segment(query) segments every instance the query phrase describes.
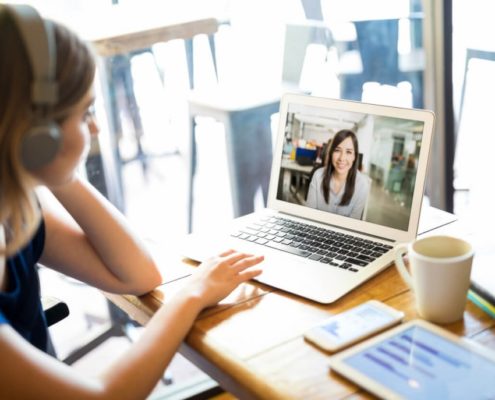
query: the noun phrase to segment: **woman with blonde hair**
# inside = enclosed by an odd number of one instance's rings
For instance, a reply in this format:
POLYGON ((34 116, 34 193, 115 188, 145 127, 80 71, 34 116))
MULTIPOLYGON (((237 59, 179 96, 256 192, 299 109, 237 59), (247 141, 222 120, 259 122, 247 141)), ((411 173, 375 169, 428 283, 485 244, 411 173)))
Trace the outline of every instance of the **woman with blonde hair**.
POLYGON ((153 389, 200 311, 217 303, 241 283, 258 275, 262 271, 251 267, 261 262, 263 258, 229 250, 203 263, 190 278, 187 285, 156 313, 147 326, 141 339, 124 355, 125 361, 109 366, 102 377, 91 379, 80 376, 70 368, 49 355, 49 343, 46 323, 40 302, 39 283, 36 267, 37 262, 108 292, 141 295, 151 290, 162 283, 162 277, 142 242, 132 232, 122 215, 88 183, 77 176, 76 169, 87 152, 90 136, 98 134, 98 127, 92 110, 95 64, 90 49, 69 30, 60 25, 44 19, 30 6, 0 5, 0 355, 0 398, 99 399, 144 399, 153 389), (46 187, 53 196, 36 197, 38 187, 46 187))

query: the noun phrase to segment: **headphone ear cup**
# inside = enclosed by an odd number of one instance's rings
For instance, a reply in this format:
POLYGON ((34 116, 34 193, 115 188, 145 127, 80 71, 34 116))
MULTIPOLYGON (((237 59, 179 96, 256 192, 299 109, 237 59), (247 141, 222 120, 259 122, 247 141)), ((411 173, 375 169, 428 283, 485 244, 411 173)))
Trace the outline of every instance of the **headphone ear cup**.
POLYGON ((61 134, 59 126, 53 122, 47 122, 49 123, 39 124, 30 129, 27 134, 22 143, 21 152, 21 159, 25 168, 29 170, 34 170, 49 164, 55 157, 61 144, 61 134))

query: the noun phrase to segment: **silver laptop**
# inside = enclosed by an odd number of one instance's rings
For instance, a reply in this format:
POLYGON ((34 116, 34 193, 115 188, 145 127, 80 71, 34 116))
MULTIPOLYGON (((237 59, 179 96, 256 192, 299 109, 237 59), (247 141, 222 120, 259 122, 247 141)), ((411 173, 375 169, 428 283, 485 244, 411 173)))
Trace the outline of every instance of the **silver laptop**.
POLYGON ((212 232, 188 235, 182 250, 184 255, 199 261, 228 248, 264 255, 263 273, 255 280, 320 303, 332 303, 384 269, 393 262, 393 246, 400 242, 407 242, 416 237, 417 232, 434 121, 434 114, 430 111, 400 108, 302 95, 288 94, 283 97, 280 106, 279 126, 274 151, 267 208, 249 215, 234 219, 228 232, 212 232))

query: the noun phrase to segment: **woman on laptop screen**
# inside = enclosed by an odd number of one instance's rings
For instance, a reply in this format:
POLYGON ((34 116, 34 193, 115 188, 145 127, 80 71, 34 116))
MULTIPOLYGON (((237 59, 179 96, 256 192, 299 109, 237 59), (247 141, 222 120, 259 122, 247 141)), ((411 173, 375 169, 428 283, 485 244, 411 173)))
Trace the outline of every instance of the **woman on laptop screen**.
POLYGON ((358 219, 363 219, 368 195, 370 190, 370 183, 368 178, 358 170, 358 158, 359 150, 358 141, 354 132, 350 130, 344 129, 338 132, 332 140, 324 162, 324 167, 316 170, 311 180, 307 197, 306 205, 320 210, 358 219))

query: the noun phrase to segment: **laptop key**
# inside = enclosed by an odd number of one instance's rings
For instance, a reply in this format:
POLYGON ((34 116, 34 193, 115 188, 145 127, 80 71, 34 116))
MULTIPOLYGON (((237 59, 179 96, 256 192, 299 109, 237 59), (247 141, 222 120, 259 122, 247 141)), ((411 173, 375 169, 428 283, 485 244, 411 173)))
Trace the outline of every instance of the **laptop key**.
POLYGON ((358 259, 368 262, 368 263, 374 261, 375 258, 370 257, 366 255, 361 254, 357 256, 358 259))
POLYGON ((316 228, 306 224, 294 222, 283 218, 273 217, 256 222, 238 232, 232 234, 232 236, 251 241, 273 248, 290 253, 354 272, 357 272, 356 266, 364 267, 393 247, 384 244, 321 228, 316 228))
POLYGON ((311 255, 310 251, 303 250, 299 248, 295 248, 290 246, 279 243, 278 243, 271 241, 266 244, 266 246, 293 254, 303 257, 307 257, 311 255))
POLYGON ((354 264, 359 266, 363 266, 363 267, 368 265, 368 262, 361 260, 353 258, 347 258, 344 260, 352 264, 354 264))

